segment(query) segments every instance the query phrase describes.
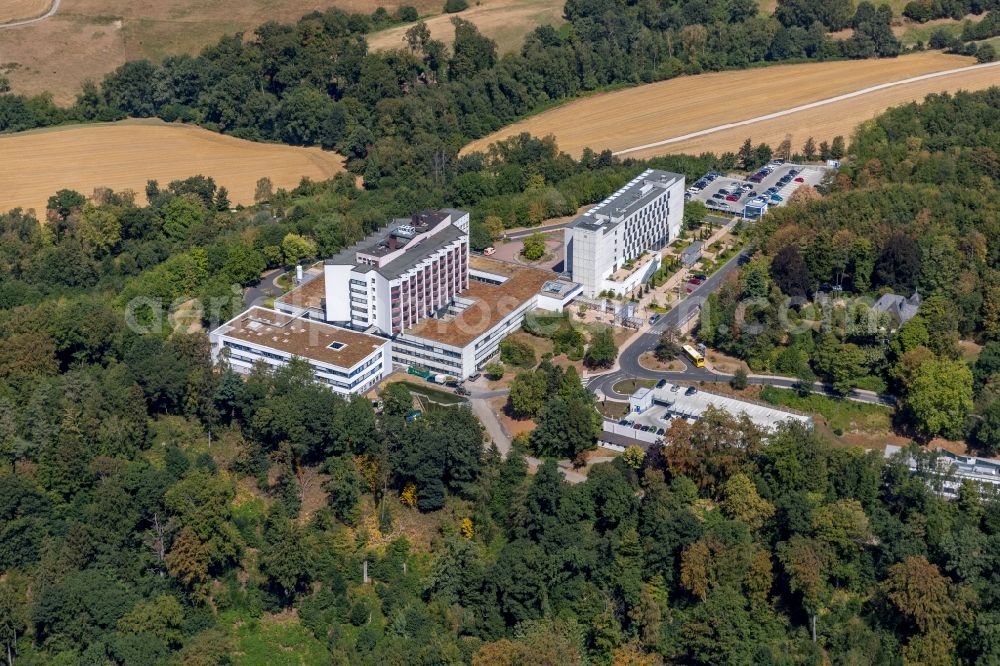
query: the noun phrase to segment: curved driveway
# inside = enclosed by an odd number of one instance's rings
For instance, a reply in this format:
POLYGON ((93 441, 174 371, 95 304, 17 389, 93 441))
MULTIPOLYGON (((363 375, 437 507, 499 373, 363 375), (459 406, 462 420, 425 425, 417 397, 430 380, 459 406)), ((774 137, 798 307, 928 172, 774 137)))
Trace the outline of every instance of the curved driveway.
MULTIPOLYGON (((619 353, 618 370, 591 377, 587 383, 589 390, 615 400, 627 400, 628 396, 615 393, 613 386, 620 381, 633 378, 678 381, 690 383, 707 382, 728 382, 733 376, 704 368, 696 368, 685 361, 685 371, 657 371, 642 366, 639 361, 642 354, 655 350, 660 334, 669 327, 679 328, 692 317, 697 316, 701 306, 710 293, 718 288, 726 278, 738 265, 741 258, 749 254, 746 250, 732 258, 714 273, 687 298, 661 317, 658 322, 619 353)), ((788 389, 795 388, 798 379, 789 377, 766 375, 749 375, 748 383, 767 385, 788 389)), ((861 390, 854 390, 847 398, 857 401, 874 404, 890 405, 895 403, 894 397, 861 390)), ((815 393, 831 394, 831 387, 817 383, 815 393)))
POLYGON ((0 29, 5 29, 18 27, 35 23, 45 20, 53 16, 58 10, 61 4, 62 0, 53 0, 52 5, 46 13, 38 17, 31 19, 27 19, 4 24, 0 24, 0 29))

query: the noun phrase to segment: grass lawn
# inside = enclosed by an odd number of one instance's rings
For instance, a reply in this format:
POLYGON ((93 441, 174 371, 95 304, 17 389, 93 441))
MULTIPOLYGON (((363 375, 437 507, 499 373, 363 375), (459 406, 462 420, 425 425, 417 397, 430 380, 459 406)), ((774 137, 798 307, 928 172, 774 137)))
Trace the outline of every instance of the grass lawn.
POLYGON ((917 41, 921 41, 927 46, 931 35, 936 31, 941 30, 952 36, 959 36, 962 29, 962 22, 926 25, 916 24, 907 27, 905 31, 900 38, 901 42, 907 46, 913 46, 917 41))
POLYGON ((292 283, 290 273, 285 273, 274 280, 276 285, 287 291, 292 288, 292 283))
POLYGON ((446 405, 457 405, 466 401, 462 398, 452 393, 438 389, 427 384, 417 383, 406 380, 399 382, 410 390, 413 394, 425 397, 434 402, 446 405))
POLYGON ((617 420, 625 416, 629 413, 629 404, 627 403, 608 400, 596 403, 598 410, 602 415, 610 419, 617 420))
POLYGON ((619 394, 630 395, 640 388, 651 388, 656 385, 656 380, 648 379, 628 379, 617 382, 613 387, 613 390, 619 394))
POLYGON ((803 397, 791 390, 766 387, 760 391, 760 399, 771 404, 787 407, 808 413, 821 415, 834 431, 891 432, 891 409, 885 406, 868 404, 816 394, 803 397))

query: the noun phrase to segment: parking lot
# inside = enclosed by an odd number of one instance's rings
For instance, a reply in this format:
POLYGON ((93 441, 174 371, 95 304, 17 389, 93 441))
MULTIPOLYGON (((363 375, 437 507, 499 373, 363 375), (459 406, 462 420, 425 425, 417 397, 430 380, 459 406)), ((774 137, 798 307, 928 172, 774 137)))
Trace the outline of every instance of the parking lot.
POLYGON ((812 419, 808 416, 792 413, 775 407, 721 395, 689 386, 682 386, 663 380, 653 391, 652 404, 641 412, 632 412, 617 423, 622 426, 654 433, 661 436, 675 418, 681 418, 692 424, 698 419, 711 407, 723 410, 733 416, 745 414, 758 426, 767 431, 773 430, 779 423, 790 420, 799 421, 811 427, 812 419))
POLYGON ((814 186, 820 183, 829 167, 821 166, 771 162, 747 178, 727 176, 713 172, 705 175, 693 184, 684 198, 700 201, 713 210, 742 216, 746 205, 753 201, 771 206, 780 206, 785 204, 789 196, 800 186, 814 186))

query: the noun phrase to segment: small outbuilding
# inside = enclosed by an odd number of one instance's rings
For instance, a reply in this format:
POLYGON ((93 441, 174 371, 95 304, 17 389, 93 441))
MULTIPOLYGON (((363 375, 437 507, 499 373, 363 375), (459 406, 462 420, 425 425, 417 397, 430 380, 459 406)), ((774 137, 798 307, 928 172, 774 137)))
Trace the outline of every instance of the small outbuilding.
POLYGON ((629 400, 630 406, 630 412, 635 413, 641 413, 653 406, 653 391, 649 388, 641 388, 631 395, 629 400))

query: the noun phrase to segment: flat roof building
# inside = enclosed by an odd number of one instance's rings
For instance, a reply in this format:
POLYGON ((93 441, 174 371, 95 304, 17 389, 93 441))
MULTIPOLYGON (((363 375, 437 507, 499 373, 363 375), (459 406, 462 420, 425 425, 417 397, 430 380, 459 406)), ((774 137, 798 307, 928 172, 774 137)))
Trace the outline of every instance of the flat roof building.
MULTIPOLYGON (((971 482, 977 485, 981 495, 1000 494, 1000 460, 957 454, 940 447, 934 451, 919 455, 920 459, 907 454, 901 458, 912 473, 923 477, 934 492, 948 498, 957 498, 959 489, 964 482, 971 482)), ((904 455, 904 448, 893 445, 887 445, 884 452, 886 459, 898 454, 904 455)))
POLYGON ((324 262, 322 274, 276 300, 275 309, 391 340, 390 360, 398 365, 415 367, 464 378, 481 370, 498 352, 500 341, 520 328, 526 314, 535 308, 558 312, 582 291, 580 285, 560 279, 554 273, 469 254, 467 213, 450 209, 426 212, 394 222, 324 262))
POLYGON ((285 365, 293 358, 304 359, 313 367, 315 380, 327 385, 336 392, 346 395, 367 392, 391 372, 391 344, 389 340, 261 307, 252 307, 210 333, 213 359, 217 361, 224 356, 235 371, 247 374, 258 361, 273 366, 285 365))
POLYGON ((694 420, 700 418, 711 407, 722 410, 734 416, 745 413, 755 425, 767 431, 772 431, 781 423, 787 421, 798 421, 809 427, 814 425, 811 417, 759 403, 711 393, 700 389, 688 396, 686 387, 667 383, 662 388, 640 389, 652 393, 633 396, 633 400, 641 401, 645 404, 651 403, 652 407, 646 407, 642 412, 645 416, 641 422, 661 425, 675 418, 694 420))
POLYGON ((619 284, 609 280, 619 269, 648 250, 657 252, 679 237, 683 218, 684 194, 684 175, 648 169, 599 204, 577 217, 564 231, 565 268, 573 281, 581 284, 585 296, 592 298, 607 290, 615 290, 619 284))

